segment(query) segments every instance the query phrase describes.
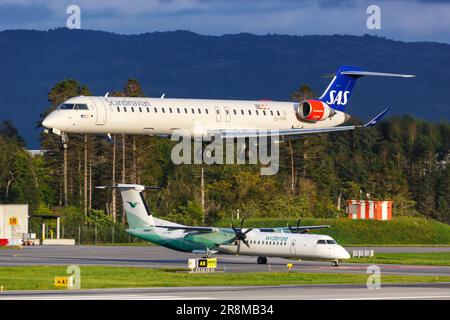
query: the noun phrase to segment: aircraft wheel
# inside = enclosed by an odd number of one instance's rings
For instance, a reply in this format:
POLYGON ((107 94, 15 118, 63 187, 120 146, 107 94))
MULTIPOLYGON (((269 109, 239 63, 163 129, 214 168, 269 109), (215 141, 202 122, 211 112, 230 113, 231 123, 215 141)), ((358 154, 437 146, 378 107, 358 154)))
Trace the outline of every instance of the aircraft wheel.
POLYGON ((267 264, 267 258, 265 257, 258 257, 257 259, 257 263, 260 264, 267 264))
POLYGON ((332 264, 333 267, 338 267, 339 265, 339 261, 335 260, 337 261, 333 261, 332 264))

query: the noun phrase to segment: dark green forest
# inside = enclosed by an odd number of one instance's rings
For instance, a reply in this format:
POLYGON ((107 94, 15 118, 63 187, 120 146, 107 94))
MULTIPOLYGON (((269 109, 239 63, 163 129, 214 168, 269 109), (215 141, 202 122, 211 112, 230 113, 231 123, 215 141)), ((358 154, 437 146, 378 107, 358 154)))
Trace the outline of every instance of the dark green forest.
MULTIPOLYGON (((0 203, 30 203, 30 214, 59 214, 91 224, 124 223, 120 196, 114 191, 96 190, 95 185, 111 185, 117 183, 136 183, 163 187, 158 191, 147 191, 145 196, 155 215, 182 223, 198 225, 210 224, 239 215, 254 218, 294 218, 299 216, 326 218, 345 216, 345 200, 351 199, 394 200, 394 216, 423 216, 450 223, 450 126, 448 122, 435 123, 405 115, 388 118, 373 128, 344 132, 306 136, 301 139, 280 143, 280 169, 277 175, 261 177, 259 165, 204 165, 204 184, 202 188, 201 165, 174 165, 170 159, 171 148, 176 143, 164 138, 142 136, 114 135, 112 143, 97 135, 69 135, 69 149, 60 149, 58 136, 42 133, 40 139, 43 152, 33 155, 25 149, 25 143, 11 122, 5 120, 0 127, 0 203)), ((49 105, 43 117, 69 97, 90 94, 88 87, 73 80, 64 80, 54 85, 48 94, 49 105)), ((122 90, 110 93, 116 96, 144 96, 138 81, 129 79, 122 90)), ((310 88, 304 85, 296 91, 285 95, 297 101, 314 95, 310 88)))

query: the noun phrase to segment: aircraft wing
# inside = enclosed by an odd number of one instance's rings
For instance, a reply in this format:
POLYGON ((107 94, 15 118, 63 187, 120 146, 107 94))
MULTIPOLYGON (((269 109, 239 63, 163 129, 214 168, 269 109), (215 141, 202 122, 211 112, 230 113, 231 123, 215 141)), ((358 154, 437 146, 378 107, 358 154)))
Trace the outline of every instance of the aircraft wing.
POLYGON ((364 128, 371 127, 378 123, 379 120, 388 112, 390 108, 385 108, 382 112, 372 119, 363 125, 341 126, 333 127, 300 129, 300 128, 285 129, 275 130, 228 130, 230 129, 214 131, 208 132, 213 135, 218 133, 221 138, 246 138, 266 136, 281 136, 287 139, 294 139, 302 135, 307 134, 323 133, 332 132, 353 130, 357 128, 364 128))
POLYGON ((207 232, 218 232, 221 230, 218 228, 211 227, 207 227, 187 226, 174 226, 156 225, 153 227, 162 228, 173 230, 184 230, 188 231, 207 232))
POLYGON ((307 226, 291 227, 283 228, 283 230, 290 231, 295 231, 299 232, 307 230, 321 229, 330 228, 330 226, 328 225, 317 225, 315 226, 307 226))

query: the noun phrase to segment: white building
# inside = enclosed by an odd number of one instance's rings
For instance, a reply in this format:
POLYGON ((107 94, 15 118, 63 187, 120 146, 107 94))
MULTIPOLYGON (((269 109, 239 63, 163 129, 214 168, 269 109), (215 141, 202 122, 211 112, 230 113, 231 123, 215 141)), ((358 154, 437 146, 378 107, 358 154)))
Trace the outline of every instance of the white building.
POLYGON ((0 239, 7 239, 12 240, 21 239, 23 234, 28 232, 28 204, 0 204, 0 239))

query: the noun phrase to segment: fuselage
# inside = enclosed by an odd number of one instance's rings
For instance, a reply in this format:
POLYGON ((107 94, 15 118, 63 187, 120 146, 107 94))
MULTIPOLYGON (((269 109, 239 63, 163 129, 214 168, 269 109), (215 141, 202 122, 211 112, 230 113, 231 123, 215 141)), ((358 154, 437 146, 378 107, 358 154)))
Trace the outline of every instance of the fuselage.
MULTIPOLYGON (((241 255, 255 256, 276 257, 292 259, 305 259, 336 260, 347 259, 350 257, 347 251, 330 237, 326 235, 310 234, 303 234, 276 232, 261 232, 257 228, 247 234, 248 247, 242 242, 239 250, 241 255)), ((128 229, 127 232, 141 239, 175 250, 185 252, 206 252, 209 250, 215 250, 223 254, 237 254, 237 243, 233 242, 227 243, 234 238, 234 234, 232 230, 222 229, 222 232, 206 233, 188 233, 182 230, 169 230, 164 228, 152 227, 140 228, 128 229)))
POLYGON ((52 112, 44 119, 43 124, 46 128, 68 133, 86 133, 109 134, 119 133, 167 136, 180 129, 187 131, 192 137, 202 137, 211 130, 224 130, 228 129, 239 130, 257 129, 262 130, 273 130, 299 128, 321 128, 338 126, 348 120, 349 116, 343 112, 338 111, 330 117, 321 121, 313 122, 301 120, 297 113, 298 103, 288 102, 265 101, 223 100, 193 99, 173 99, 141 98, 109 97, 91 97, 79 96, 67 100, 59 108, 52 112))

